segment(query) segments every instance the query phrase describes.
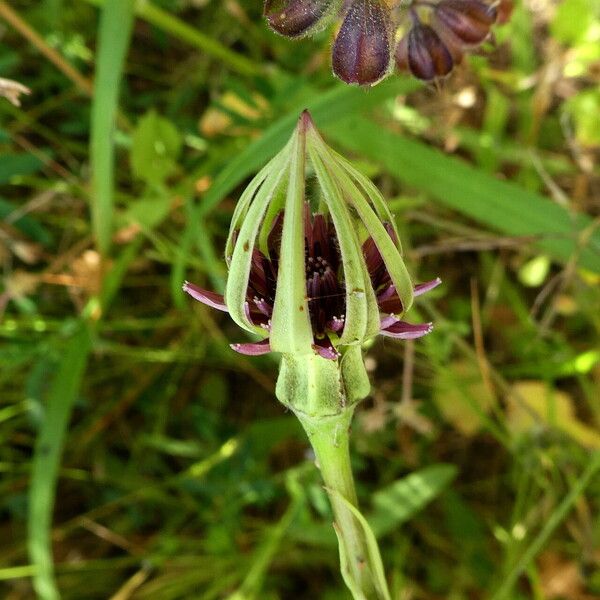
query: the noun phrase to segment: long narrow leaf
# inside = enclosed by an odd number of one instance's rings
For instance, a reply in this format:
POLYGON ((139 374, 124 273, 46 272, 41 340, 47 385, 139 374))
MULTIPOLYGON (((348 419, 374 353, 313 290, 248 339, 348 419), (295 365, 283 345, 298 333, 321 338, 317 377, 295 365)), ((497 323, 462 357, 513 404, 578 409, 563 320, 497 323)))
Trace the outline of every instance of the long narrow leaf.
MULTIPOLYGON (((155 5, 148 0, 135 2, 135 11, 137 16, 154 26, 209 55, 218 59, 240 74, 249 76, 260 74, 263 70, 262 66, 250 60, 243 55, 232 50, 215 39, 177 17, 155 5)), ((102 7, 106 5, 111 0, 83 0, 87 3, 102 7)))
POLYGON ((54 580, 51 540, 52 513, 54 508, 57 477, 65 434, 74 403, 78 395, 91 347, 90 333, 86 324, 80 323, 77 331, 68 342, 47 399, 44 419, 36 441, 33 460, 29 494, 28 531, 28 547, 31 562, 35 569, 33 581, 36 592, 41 600, 56 600, 60 597, 54 580))
POLYGON ((215 179, 213 184, 202 200, 201 211, 206 214, 231 191, 249 175, 266 163, 276 152, 280 150, 288 139, 303 109, 308 109, 318 127, 336 122, 345 116, 377 106, 387 99, 413 90, 420 85, 408 79, 393 78, 368 91, 362 89, 339 84, 321 93, 315 92, 314 99, 304 105, 298 105, 266 129, 261 137, 250 144, 239 154, 231 159, 215 179))
POLYGON ((135 0, 106 0, 100 17, 98 48, 96 62, 96 70, 91 120, 91 139, 90 146, 92 177, 92 189, 91 193, 93 228, 98 247, 102 254, 107 254, 110 249, 113 217, 114 157, 114 142, 113 137, 120 85, 126 52, 129 46, 133 22, 135 0))
POLYGON ((517 563, 503 580, 499 588, 492 597, 492 600, 504 600, 511 597, 511 592, 519 577, 546 545, 551 535, 564 520, 597 474, 600 469, 600 452, 595 452, 590 455, 588 464, 585 470, 576 482, 569 493, 556 508, 545 522, 544 526, 536 537, 529 545, 517 563))
POLYGON ((429 194, 437 201, 495 230, 518 236, 539 236, 538 246, 557 259, 565 261, 580 251, 579 264, 595 272, 600 272, 600 231, 584 231, 592 226, 591 219, 582 214, 569 212, 563 207, 540 195, 476 169, 462 160, 449 156, 418 141, 400 135, 365 118, 355 116, 341 121, 323 123, 326 134, 348 150, 354 151, 384 166, 389 173, 401 182, 429 194), (377 127, 377 135, 372 134, 377 127))

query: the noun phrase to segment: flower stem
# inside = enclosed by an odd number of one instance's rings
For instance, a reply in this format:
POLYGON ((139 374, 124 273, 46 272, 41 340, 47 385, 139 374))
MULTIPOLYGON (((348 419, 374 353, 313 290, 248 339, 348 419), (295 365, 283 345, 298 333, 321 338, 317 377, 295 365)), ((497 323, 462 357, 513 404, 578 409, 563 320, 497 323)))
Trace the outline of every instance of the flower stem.
POLYGON ((314 419, 302 414, 297 414, 308 436, 315 453, 316 458, 332 507, 335 521, 334 525, 340 544, 345 547, 340 549, 340 558, 347 563, 341 565, 342 573, 345 581, 356 600, 379 600, 385 596, 380 594, 374 579, 364 530, 347 505, 358 507, 357 499, 350 462, 349 447, 349 429, 354 407, 350 407, 335 415, 314 419))

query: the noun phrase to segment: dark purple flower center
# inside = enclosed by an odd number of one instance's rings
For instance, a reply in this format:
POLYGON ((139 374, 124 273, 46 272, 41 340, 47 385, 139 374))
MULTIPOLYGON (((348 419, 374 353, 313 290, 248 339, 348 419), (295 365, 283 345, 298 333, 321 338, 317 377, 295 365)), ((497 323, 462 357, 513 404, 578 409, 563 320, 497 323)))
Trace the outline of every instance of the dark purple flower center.
MULTIPOLYGON (((316 344, 331 346, 331 336, 341 335, 344 327, 346 302, 341 256, 334 227, 323 214, 312 215, 307 204, 304 221, 305 229, 305 263, 306 289, 310 318, 316 344)), ((284 215, 280 214, 275 219, 268 237, 266 253, 258 249, 254 250, 247 294, 249 317, 254 324, 269 329, 275 298, 279 261, 279 248, 284 215)), ((380 253, 373 240, 369 237, 362 246, 363 254, 380 309, 383 313, 391 315, 402 313, 403 307, 380 253)), ((393 228, 388 224, 386 228, 392 239, 397 242, 393 228)))
MULTIPOLYGON (((328 332, 339 333, 343 330, 345 307, 345 291, 340 271, 341 259, 334 229, 323 214, 311 216, 308 206, 305 212, 305 262, 306 290, 311 324, 316 339, 323 338, 328 332)), ((266 254, 258 249, 254 249, 247 296, 250 318, 254 324, 269 328, 269 321, 273 311, 279 262, 279 248, 283 223, 283 215, 278 215, 273 224, 268 240, 266 254)))

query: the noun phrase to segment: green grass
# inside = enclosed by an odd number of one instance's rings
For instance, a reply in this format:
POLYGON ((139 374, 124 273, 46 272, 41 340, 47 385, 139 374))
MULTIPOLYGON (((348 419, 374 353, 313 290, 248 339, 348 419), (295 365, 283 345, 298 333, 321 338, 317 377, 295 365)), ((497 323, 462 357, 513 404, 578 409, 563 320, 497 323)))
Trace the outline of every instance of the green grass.
POLYGON ((344 86, 332 78, 329 63, 330 30, 293 42, 268 32, 258 2, 17 1, 0 5, 41 37, 23 37, 15 27, 0 28, 0 77, 19 80, 33 90, 18 109, 0 97, 0 457, 0 597, 55 599, 345 599, 329 505, 300 426, 274 399, 277 364, 273 357, 244 357, 231 352, 229 343, 246 340, 226 316, 200 307, 180 292, 183 279, 221 290, 226 276, 223 255, 229 220, 246 183, 286 141, 301 110, 308 107, 327 141, 377 184, 395 213, 410 272, 419 282, 440 275, 444 284, 414 304, 409 320, 434 320, 434 333, 413 343, 376 342, 367 349, 374 394, 358 409, 352 432, 352 455, 361 505, 377 536, 393 599, 580 600, 600 595, 599 527, 600 467, 600 269, 598 39, 600 16, 593 0, 564 0, 558 12, 517 2, 513 21, 497 31, 496 43, 470 59, 437 90, 397 75, 370 90, 344 86))

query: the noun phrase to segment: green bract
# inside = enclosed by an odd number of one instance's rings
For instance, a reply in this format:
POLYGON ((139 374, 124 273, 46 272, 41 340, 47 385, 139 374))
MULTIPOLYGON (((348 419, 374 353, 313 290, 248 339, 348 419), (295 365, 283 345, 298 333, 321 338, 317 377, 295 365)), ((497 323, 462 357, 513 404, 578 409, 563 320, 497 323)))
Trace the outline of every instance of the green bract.
POLYGON ((308 113, 304 111, 290 141, 253 179, 240 199, 232 220, 225 252, 229 270, 225 299, 229 312, 238 325, 250 332, 267 338, 269 332, 251 322, 247 314, 246 297, 252 261, 252 251, 256 247, 268 255, 266 238, 277 215, 283 211, 284 218, 275 303, 270 332, 271 350, 285 354, 314 354, 313 339, 306 294, 304 203, 309 202, 318 212, 329 215, 334 225, 342 259, 343 277, 346 290, 346 323, 338 346, 360 344, 379 332, 379 311, 362 251, 362 242, 367 235, 372 237, 380 252, 406 312, 413 303, 412 284, 402 257, 401 244, 396 245, 382 223, 394 224, 393 218, 377 188, 347 161, 326 145, 317 131, 308 113), (313 198, 306 197, 306 180, 315 178, 313 198))
POLYGON ((343 405, 355 403, 368 393, 369 385, 362 361, 360 347, 364 341, 380 332, 381 324, 380 311, 363 250, 364 239, 371 238, 375 244, 400 300, 403 312, 409 310, 413 300, 413 287, 402 257, 402 252, 392 216, 376 187, 346 160, 326 145, 316 129, 309 114, 304 111, 290 140, 251 182, 238 203, 232 221, 226 248, 229 273, 225 295, 227 308, 235 322, 246 330, 269 340, 271 350, 282 354, 283 358, 277 392, 282 402, 305 414, 334 414, 343 405), (315 352, 315 339, 307 294, 307 204, 312 212, 323 215, 332 226, 341 263, 336 276, 345 295, 344 324, 339 333, 330 335, 338 360, 327 359, 315 352), (260 326, 251 320, 248 304, 248 291, 255 249, 269 257, 269 236, 276 219, 283 217, 274 302, 269 324, 260 326), (313 397, 312 389, 320 389, 319 398, 313 397), (385 228, 392 227, 394 236, 385 228))

